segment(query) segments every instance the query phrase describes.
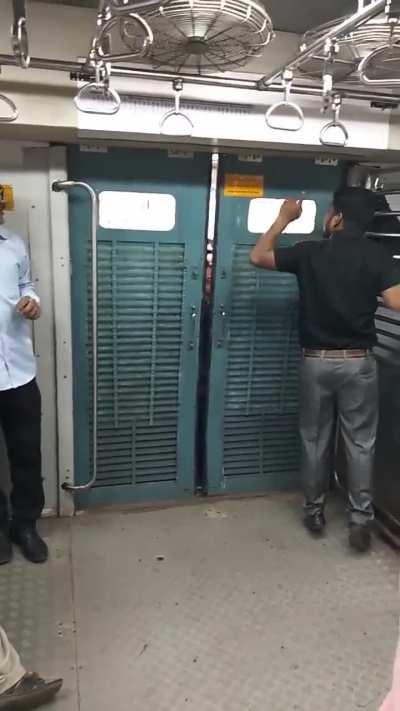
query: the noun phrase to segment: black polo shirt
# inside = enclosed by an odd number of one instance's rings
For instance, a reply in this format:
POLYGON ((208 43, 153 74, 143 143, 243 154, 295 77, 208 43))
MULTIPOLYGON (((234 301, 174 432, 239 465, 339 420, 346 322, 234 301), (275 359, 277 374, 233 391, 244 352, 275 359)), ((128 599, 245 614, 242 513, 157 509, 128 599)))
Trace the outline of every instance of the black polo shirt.
POLYGON ((344 349, 373 347, 377 342, 377 338, 374 317, 377 307, 377 297, 385 290, 400 283, 400 270, 396 261, 381 243, 372 241, 355 230, 348 229, 334 233, 330 239, 300 242, 293 246, 274 250, 277 270, 297 275, 300 293, 299 324, 301 345, 306 348, 333 348, 344 349))

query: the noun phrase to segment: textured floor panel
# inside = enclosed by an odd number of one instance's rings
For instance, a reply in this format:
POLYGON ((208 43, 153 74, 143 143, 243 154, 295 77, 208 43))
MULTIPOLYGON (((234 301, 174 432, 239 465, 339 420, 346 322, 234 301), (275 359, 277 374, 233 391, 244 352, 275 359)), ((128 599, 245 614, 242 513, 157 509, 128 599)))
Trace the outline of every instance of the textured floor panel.
POLYGON ((26 668, 36 670, 46 677, 64 677, 64 687, 58 699, 46 707, 51 711, 75 711, 77 707, 77 682, 74 623, 72 600, 70 549, 70 523, 61 521, 42 521, 41 529, 51 551, 50 563, 43 565, 34 565, 25 561, 16 549, 12 564, 0 567, 0 621, 20 654, 26 668))
POLYGON ((76 519, 72 530, 81 711, 105 710, 178 711, 185 709, 200 711, 312 711, 355 711, 359 708, 376 711, 388 683, 397 635, 398 606, 397 557, 378 541, 371 556, 357 557, 348 550, 344 518, 333 511, 326 540, 312 541, 298 524, 298 502, 282 498, 216 503, 159 511, 85 515, 76 519))
POLYGON ((44 521, 42 528, 51 547, 51 563, 34 567, 17 556, 11 565, 0 568, 0 619, 21 653, 26 666, 50 676, 64 675, 65 687, 59 698, 48 707, 52 711, 164 711, 190 709, 197 711, 354 711, 361 709, 376 711, 389 681, 397 633, 398 608, 397 559, 392 551, 376 540, 372 555, 358 558, 348 551, 344 515, 331 511, 327 538, 321 542, 310 539, 299 525, 298 502, 285 497, 201 504, 161 511, 84 514, 71 521, 44 521))

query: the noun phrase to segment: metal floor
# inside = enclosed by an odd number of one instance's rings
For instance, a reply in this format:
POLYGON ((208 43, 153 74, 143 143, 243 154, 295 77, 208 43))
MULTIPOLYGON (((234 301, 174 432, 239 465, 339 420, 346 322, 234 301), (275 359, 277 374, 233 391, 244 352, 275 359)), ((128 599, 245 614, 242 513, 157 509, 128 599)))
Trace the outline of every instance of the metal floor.
POLYGON ((202 503, 164 510, 88 513, 69 520, 43 522, 42 528, 52 549, 52 562, 42 567, 33 566, 16 557, 12 564, 0 569, 0 619, 28 665, 47 675, 64 675, 65 687, 58 699, 47 708, 57 711, 284 711, 336 711, 377 710, 389 684, 398 628, 398 567, 396 553, 377 540, 372 555, 360 558, 348 551, 344 515, 335 503, 329 512, 329 533, 323 541, 310 540, 299 524, 299 501, 291 497, 272 498, 202 503))

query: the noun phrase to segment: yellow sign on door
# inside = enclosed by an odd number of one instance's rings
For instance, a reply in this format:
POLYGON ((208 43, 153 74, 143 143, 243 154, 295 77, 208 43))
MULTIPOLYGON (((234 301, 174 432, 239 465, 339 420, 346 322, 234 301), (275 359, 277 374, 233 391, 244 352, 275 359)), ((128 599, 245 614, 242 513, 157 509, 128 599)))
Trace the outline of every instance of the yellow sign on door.
POLYGON ((14 202, 14 194, 13 187, 9 185, 0 185, 0 202, 4 202, 4 209, 10 211, 14 210, 15 205, 14 202))
POLYGON ((224 195, 227 197, 243 197, 254 198, 263 197, 264 193, 264 177, 261 175, 241 174, 225 173, 224 195))

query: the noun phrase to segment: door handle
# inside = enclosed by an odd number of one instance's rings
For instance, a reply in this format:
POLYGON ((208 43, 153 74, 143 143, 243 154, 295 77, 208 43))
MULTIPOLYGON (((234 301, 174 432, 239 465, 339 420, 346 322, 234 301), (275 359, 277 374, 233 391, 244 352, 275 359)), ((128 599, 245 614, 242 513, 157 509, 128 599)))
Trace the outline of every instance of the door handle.
POLYGON ((190 311, 190 336, 188 344, 188 350, 192 350, 195 348, 195 344, 198 338, 198 314, 196 306, 192 304, 190 311))
POLYGON ((227 313, 224 305, 220 303, 219 312, 220 330, 220 334, 217 340, 217 348, 221 348, 225 347, 226 333, 227 313))

